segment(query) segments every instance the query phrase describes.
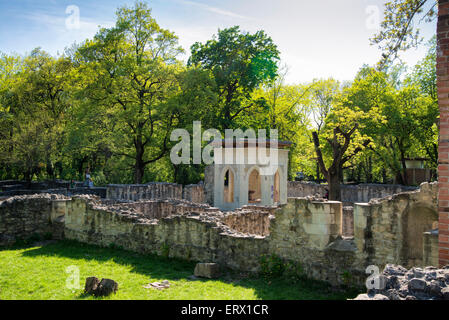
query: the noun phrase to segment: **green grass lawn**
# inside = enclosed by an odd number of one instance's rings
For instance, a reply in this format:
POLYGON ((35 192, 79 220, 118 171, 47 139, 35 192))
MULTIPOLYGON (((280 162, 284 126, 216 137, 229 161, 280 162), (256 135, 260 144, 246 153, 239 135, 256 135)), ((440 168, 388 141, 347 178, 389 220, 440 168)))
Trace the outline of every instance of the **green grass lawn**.
POLYGON ((247 276, 231 272, 226 273, 218 280, 199 280, 191 279, 195 263, 176 259, 172 259, 151 255, 142 255, 118 249, 97 247, 70 241, 59 241, 41 246, 0 248, 0 299, 59 299, 96 299, 83 293, 85 279, 90 276, 113 279, 119 283, 118 293, 105 299, 181 299, 199 300, 204 299, 235 299, 344 299, 356 297, 357 292, 335 292, 321 282, 305 280, 294 283, 287 279, 266 279, 262 277, 247 276), (68 289, 65 284, 69 275, 65 269, 70 266, 78 266, 80 273, 80 289, 68 289), (144 288, 149 282, 168 280, 172 286, 164 290, 148 289, 144 288))

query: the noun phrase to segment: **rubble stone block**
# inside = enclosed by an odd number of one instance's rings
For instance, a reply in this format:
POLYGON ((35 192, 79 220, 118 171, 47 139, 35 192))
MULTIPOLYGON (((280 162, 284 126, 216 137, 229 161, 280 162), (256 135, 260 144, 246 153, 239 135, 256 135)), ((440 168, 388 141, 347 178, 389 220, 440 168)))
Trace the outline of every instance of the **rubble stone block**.
POLYGON ((113 293, 116 293, 118 289, 118 283, 113 280, 109 279, 102 279, 98 286, 96 291, 95 294, 97 296, 108 296, 113 293))
POLYGON ((211 278, 209 279, 218 278, 220 275, 220 269, 218 264, 214 263, 198 263, 195 268, 194 273, 195 277, 211 278))
POLYGON ((441 291, 441 295, 442 294, 444 300, 449 300, 449 287, 445 287, 447 288, 443 288, 441 291))
POLYGON ((107 296, 113 293, 116 293, 118 289, 118 283, 113 280, 109 279, 104 279, 104 277, 101 281, 96 277, 88 277, 86 280, 84 292, 88 294, 94 295, 97 296, 107 296))
POLYGON ((97 289, 99 284, 100 284, 100 280, 96 277, 89 277, 86 279, 84 292, 88 294, 93 294, 95 293, 97 289))

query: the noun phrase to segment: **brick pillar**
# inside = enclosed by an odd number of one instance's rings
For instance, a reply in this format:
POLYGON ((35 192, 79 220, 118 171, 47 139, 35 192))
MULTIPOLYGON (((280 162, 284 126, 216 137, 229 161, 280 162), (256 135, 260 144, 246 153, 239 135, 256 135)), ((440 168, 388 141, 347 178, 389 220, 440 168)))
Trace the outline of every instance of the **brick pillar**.
POLYGON ((437 80, 438 96, 440 115, 439 157, 438 162, 438 177, 439 193, 438 197, 439 227, 439 262, 440 266, 449 265, 449 170, 449 0, 439 0, 439 6, 437 32, 437 80))

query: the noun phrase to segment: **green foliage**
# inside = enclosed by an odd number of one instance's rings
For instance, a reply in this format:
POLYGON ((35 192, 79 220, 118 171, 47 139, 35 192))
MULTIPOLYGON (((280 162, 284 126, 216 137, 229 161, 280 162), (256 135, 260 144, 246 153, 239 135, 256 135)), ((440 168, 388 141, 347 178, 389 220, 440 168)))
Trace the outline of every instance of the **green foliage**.
POLYGON ((411 73, 403 75, 396 73, 404 68, 392 68, 391 72, 380 71, 367 67, 361 69, 354 82, 345 92, 346 98, 351 105, 357 106, 365 112, 373 112, 378 115, 368 119, 361 132, 372 139, 370 151, 352 162, 353 167, 359 166, 361 161, 370 153, 373 158, 372 162, 377 163, 377 168, 371 168, 382 174, 392 176, 398 183, 405 183, 406 178, 405 165, 405 158, 423 157, 431 160, 426 164, 431 168, 437 168, 437 142, 438 138, 437 119, 439 114, 436 91, 435 51, 434 41, 430 43, 429 53, 414 69, 411 73))
MULTIPOLYGON (((174 143, 169 138, 173 128, 185 128, 192 134, 192 121, 202 121, 202 129, 278 129, 280 140, 292 141, 289 157, 289 178, 293 179, 299 171, 320 181, 334 164, 333 175, 355 182, 406 182, 404 159, 408 157, 425 157, 427 168, 436 169, 438 161, 438 109, 436 83, 436 39, 431 39, 427 56, 409 71, 404 63, 385 63, 381 69, 363 65, 352 82, 341 83, 333 79, 316 79, 309 83, 285 84, 286 68, 279 63, 280 51, 264 30, 253 33, 242 32, 238 26, 222 29, 209 41, 193 44, 188 65, 177 59, 181 49, 174 34, 158 25, 146 3, 136 2, 133 7, 119 7, 114 27, 100 29, 94 37, 70 48, 62 55, 53 57, 39 48, 24 56, 0 54, 0 179, 74 179, 83 180, 85 170, 89 168, 94 184, 100 187, 109 183, 143 183, 153 181, 167 181, 185 184, 196 183, 203 179, 204 165, 173 165, 168 154, 174 143), (320 170, 312 132, 316 132, 325 170, 320 170)), ((386 3, 387 14, 381 31, 374 41, 384 47, 387 56, 418 42, 409 22, 419 16, 434 18, 433 1, 396 0, 386 3)))
POLYGON ((218 36, 204 44, 196 42, 191 48, 191 56, 188 62, 188 66, 196 66, 211 72, 215 82, 218 99, 218 107, 216 111, 216 121, 218 126, 213 126, 220 129, 233 128, 234 121, 240 114, 248 109, 263 105, 263 101, 251 99, 252 92, 261 85, 268 83, 276 78, 278 66, 279 52, 276 46, 264 31, 259 31, 254 34, 242 33, 240 27, 236 26, 218 31, 218 36))
POLYGON ((42 240, 42 235, 38 233, 33 233, 31 236, 24 240, 25 244, 31 244, 42 240))
POLYGON ((284 277, 289 279, 294 282, 301 280, 306 279, 302 265, 298 262, 283 259, 273 254, 271 255, 265 255, 261 256, 260 261, 260 274, 266 278, 275 278, 284 277))
POLYGON ((350 287, 352 285, 353 279, 353 275, 348 271, 346 270, 342 272, 341 275, 343 282, 346 287, 350 287))
POLYGON ((21 178, 30 181, 33 175, 39 176, 44 172, 53 179, 58 173, 59 165, 62 160, 63 133, 65 122, 65 113, 70 106, 70 98, 66 91, 69 75, 72 68, 70 61, 62 57, 55 59, 40 49, 34 49, 30 55, 21 60, 11 57, 6 57, 1 61, 2 79, 6 86, 0 90, 0 102, 2 106, 3 115, 0 119, 3 123, 0 130, 3 142, 0 147, 0 161, 7 169, 12 167, 22 174, 21 178))
POLYGON ((192 254, 191 249, 190 247, 186 249, 186 260, 190 260, 192 258, 192 254))
POLYGON ((123 247, 112 242, 111 242, 108 247, 109 249, 116 250, 123 250, 123 247))
POLYGON ((170 246, 166 243, 163 243, 160 248, 161 254, 161 256, 165 257, 169 257, 170 250, 170 246))
MULTIPOLYGON (((79 72, 82 83, 80 94, 85 98, 80 107, 83 111, 77 113, 79 122, 85 123, 90 129, 89 136, 98 147, 106 148, 114 154, 126 157, 129 166, 133 167, 135 183, 142 183, 145 167, 164 157, 169 149, 168 144, 174 116, 172 98, 178 91, 178 87, 176 74, 182 70, 181 63, 175 59, 182 50, 177 44, 177 37, 172 33, 160 27, 151 15, 151 11, 145 3, 137 2, 132 8, 122 7, 117 11, 117 21, 114 27, 100 30, 93 39, 85 42, 77 51, 76 59, 79 64, 79 72), (105 128, 106 136, 98 135, 97 128, 105 128), (94 111, 95 117, 91 118, 94 111)), ((85 142, 90 141, 84 138, 79 140, 85 142)))
POLYGON ((100 171, 93 173, 91 176, 94 186, 105 186, 109 183, 104 174, 103 171, 100 171))
POLYGON ((43 240, 52 240, 53 238, 53 234, 51 232, 47 232, 45 233, 44 233, 42 237, 43 237, 43 240))
POLYGON ((383 52, 382 64, 389 63, 397 57, 399 51, 404 51, 417 46, 422 40, 418 26, 422 21, 431 22, 437 17, 437 0, 394 0, 386 2, 384 13, 384 19, 381 25, 381 30, 371 40, 372 44, 377 44, 383 52))
POLYGON ((294 261, 287 261, 285 264, 285 268, 284 275, 285 277, 290 279, 295 283, 301 280, 307 279, 306 275, 305 274, 303 266, 298 262, 294 261))
POLYGON ((273 254, 274 255, 265 255, 261 256, 260 261, 260 271, 263 276, 268 277, 279 277, 283 275, 285 268, 283 260, 279 257, 273 254))

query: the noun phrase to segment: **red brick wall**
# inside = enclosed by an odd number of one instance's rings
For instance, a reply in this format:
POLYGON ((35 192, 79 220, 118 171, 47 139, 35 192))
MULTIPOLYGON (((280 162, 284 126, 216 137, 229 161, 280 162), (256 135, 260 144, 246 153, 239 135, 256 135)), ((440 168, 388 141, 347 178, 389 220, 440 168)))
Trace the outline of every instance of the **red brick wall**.
POLYGON ((439 180, 439 250, 439 262, 440 266, 449 265, 449 171, 449 0, 439 0, 439 8, 437 32, 438 49, 437 58, 437 82, 440 116, 439 158, 438 172, 439 180))

